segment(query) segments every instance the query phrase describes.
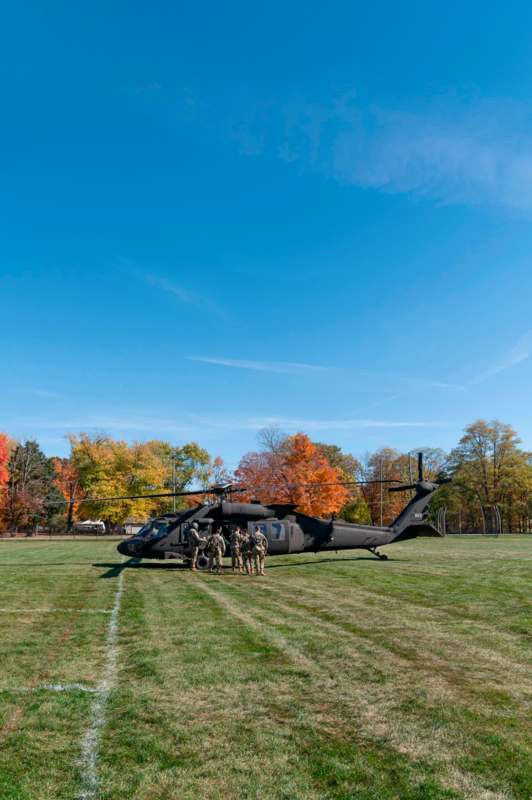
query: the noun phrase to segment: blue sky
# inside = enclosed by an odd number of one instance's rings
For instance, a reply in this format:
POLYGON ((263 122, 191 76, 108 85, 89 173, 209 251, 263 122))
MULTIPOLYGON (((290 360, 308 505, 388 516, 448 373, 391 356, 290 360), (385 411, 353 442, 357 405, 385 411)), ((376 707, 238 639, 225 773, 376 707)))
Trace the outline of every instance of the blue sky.
POLYGON ((511 422, 531 449, 532 327, 532 6, 521 1, 488 8, 484 3, 305 2, 256 4, 108 2, 84 5, 62 2, 12 4, 3 11, 0 74, 2 92, 0 226, 1 393, 0 428, 17 437, 37 437, 50 455, 67 452, 66 431, 102 431, 131 440, 164 437, 178 443, 194 439, 235 466, 242 453, 255 447, 257 430, 268 423, 338 444, 358 455, 385 444, 406 450, 429 445, 451 448, 464 426, 480 416, 511 422))

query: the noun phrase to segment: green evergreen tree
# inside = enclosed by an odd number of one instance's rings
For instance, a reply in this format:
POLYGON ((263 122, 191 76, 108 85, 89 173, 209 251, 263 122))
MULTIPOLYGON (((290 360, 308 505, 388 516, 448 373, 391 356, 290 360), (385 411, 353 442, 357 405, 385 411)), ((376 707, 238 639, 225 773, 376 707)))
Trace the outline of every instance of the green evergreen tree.
POLYGON ((55 484, 56 475, 53 460, 46 457, 35 440, 30 440, 19 444, 13 449, 8 465, 9 476, 7 486, 7 495, 4 515, 8 530, 28 529, 49 522, 60 510, 64 501, 61 493, 55 484))

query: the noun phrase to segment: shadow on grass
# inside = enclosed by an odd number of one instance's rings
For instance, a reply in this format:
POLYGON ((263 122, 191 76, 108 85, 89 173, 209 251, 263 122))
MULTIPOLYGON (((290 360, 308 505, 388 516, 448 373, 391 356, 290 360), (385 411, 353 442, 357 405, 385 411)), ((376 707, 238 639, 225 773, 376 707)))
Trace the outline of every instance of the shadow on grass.
MULTIPOLYGON (((114 562, 92 563, 93 567, 107 567, 108 571, 99 577, 105 578, 116 577, 123 569, 128 568, 165 571, 178 569, 190 572, 189 565, 173 561, 158 561, 152 562, 144 561, 134 557, 125 562, 114 562)), ((371 556, 355 556, 343 558, 323 558, 292 563, 272 563, 268 558, 267 565, 267 570, 279 568, 291 569, 328 563, 341 564, 352 562, 369 561, 376 562, 380 560, 371 556)), ((231 567, 224 567, 222 573, 226 575, 233 575, 231 567)), ((388 557, 387 562, 404 561, 406 559, 396 559, 388 557)), ((210 574, 208 570, 199 570, 203 574, 210 574)))
MULTIPOLYGON (((373 556, 351 556, 353 557, 339 558, 317 558, 313 560, 293 563, 278 563, 274 564, 268 563, 266 568, 271 569, 284 567, 289 569, 319 564, 332 563, 340 564, 348 562, 355 562, 366 561, 377 562, 381 560, 373 556)), ((382 561, 382 563, 398 561, 403 561, 406 559, 396 559, 389 556, 387 559, 382 561)))
POLYGON ((23 563, 25 562, 15 563, 6 563, 0 564, 0 568, 18 568, 26 570, 30 569, 45 568, 52 566, 93 566, 90 561, 78 562, 74 562, 70 560, 66 560, 62 562, 41 562, 33 564, 23 563))
POLYGON ((99 567, 108 567, 108 571, 98 577, 102 578, 112 578, 116 577, 125 569, 140 566, 139 558, 131 558, 124 562, 106 563, 93 563, 92 566, 99 567))

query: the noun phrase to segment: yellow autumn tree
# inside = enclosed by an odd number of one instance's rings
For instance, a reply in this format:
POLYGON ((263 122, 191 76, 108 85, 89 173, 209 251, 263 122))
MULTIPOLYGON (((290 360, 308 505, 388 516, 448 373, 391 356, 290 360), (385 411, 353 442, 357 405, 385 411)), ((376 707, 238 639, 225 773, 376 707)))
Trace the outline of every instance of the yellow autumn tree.
MULTIPOLYGON (((158 449, 152 442, 130 444, 121 440, 115 440, 107 436, 91 436, 83 433, 78 436, 71 436, 71 462, 79 477, 80 484, 86 497, 92 498, 150 494, 156 490, 163 492, 167 469, 158 449)), ((89 516, 102 518, 108 526, 114 523, 120 523, 130 516, 146 518, 156 509, 155 500, 139 498, 109 502, 83 502, 80 513, 85 517, 89 516)))

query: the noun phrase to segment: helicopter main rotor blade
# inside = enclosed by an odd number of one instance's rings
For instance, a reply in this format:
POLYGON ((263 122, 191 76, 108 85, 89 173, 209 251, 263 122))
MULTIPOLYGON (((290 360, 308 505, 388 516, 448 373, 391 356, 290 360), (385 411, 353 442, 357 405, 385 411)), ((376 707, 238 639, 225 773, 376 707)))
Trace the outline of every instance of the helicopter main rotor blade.
POLYGON ((387 483, 400 483, 399 479, 383 479, 381 480, 353 481, 319 482, 315 483, 287 484, 280 486, 261 486, 257 485, 231 490, 234 491, 248 492, 265 490, 270 491, 275 491, 279 492, 286 489, 307 488, 316 488, 334 486, 350 486, 387 483))
MULTIPOLYGON (((118 501, 138 499, 151 499, 170 498, 184 496, 209 495, 223 493, 220 489, 214 488, 209 489, 202 489, 179 492, 171 492, 137 495, 131 495, 104 497, 87 497, 71 500, 50 501, 47 505, 53 505, 91 503, 116 502, 118 501)), ((240 488, 229 488, 222 491, 229 493, 248 491, 240 488)))
MULTIPOLYGON (((396 492, 408 490, 417 489, 422 482, 421 480, 419 483, 402 485, 395 487, 390 487, 387 492, 396 492)), ((452 482, 452 478, 448 477, 444 478, 440 478, 432 482, 440 486, 452 482)))
POLYGON ((191 490, 176 492, 164 492, 149 494, 91 497, 84 497, 77 499, 48 500, 47 505, 78 505, 90 503, 96 504, 140 499, 145 500, 181 497, 188 497, 214 495, 222 497, 226 495, 239 493, 267 491, 282 491, 282 489, 315 488, 334 486, 350 486, 389 483, 399 483, 398 479, 382 479, 378 480, 352 481, 341 481, 326 483, 288 484, 284 487, 252 486, 245 487, 239 486, 216 486, 206 489, 191 490))

